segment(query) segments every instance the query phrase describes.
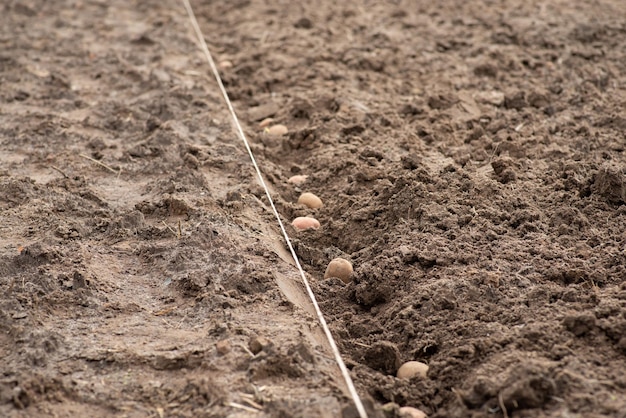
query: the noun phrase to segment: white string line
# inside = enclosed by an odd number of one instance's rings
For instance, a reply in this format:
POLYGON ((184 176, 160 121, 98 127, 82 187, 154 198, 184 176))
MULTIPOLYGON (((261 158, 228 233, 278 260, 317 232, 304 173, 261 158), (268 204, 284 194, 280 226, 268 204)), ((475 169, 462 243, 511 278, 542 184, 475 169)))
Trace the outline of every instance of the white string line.
POLYGON ((238 135, 243 142, 247 151, 276 218, 292 256, 295 262, 307 291, 309 297, 314 307, 319 321, 330 344, 336 361, 341 371, 359 414, 361 418, 368 418, 365 409, 339 351, 335 341, 326 322, 294 249, 264 179, 238 119, 208 47, 191 6, 188 0, 182 0, 190 18, 191 22, 206 58, 212 70, 232 117, 237 130, 238 135))

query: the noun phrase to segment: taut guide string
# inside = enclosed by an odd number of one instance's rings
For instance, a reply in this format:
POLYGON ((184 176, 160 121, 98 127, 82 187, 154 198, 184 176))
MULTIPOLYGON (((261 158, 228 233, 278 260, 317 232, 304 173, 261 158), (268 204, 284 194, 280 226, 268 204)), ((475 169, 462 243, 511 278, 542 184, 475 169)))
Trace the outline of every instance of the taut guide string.
POLYGON ((192 8, 188 0, 182 0, 186 9, 202 50, 211 68, 226 103, 230 112, 240 138, 243 142, 273 211, 300 274, 303 283, 310 299, 314 307, 319 321, 331 347, 336 361, 340 369, 354 403, 361 418, 368 418, 365 409, 347 369, 328 326, 307 279, 274 203, 269 190, 265 182, 260 169, 237 117, 211 54, 209 50, 192 8))

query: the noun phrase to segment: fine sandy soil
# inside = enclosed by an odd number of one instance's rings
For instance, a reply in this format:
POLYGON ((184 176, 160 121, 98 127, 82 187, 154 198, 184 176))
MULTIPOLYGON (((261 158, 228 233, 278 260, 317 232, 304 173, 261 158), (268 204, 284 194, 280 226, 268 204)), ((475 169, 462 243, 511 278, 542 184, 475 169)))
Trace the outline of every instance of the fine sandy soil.
MULTIPOLYGON (((626 417, 626 11, 622 0, 537 0, 347 1, 292 2, 283 0, 197 1, 192 3, 284 222, 309 214, 322 222, 318 231, 289 232, 357 388, 372 417, 396 417, 400 406, 413 406, 434 417, 626 417), (322 277, 328 261, 339 256, 354 262, 352 283, 322 277), (399 379, 394 376, 401 362, 416 360, 429 364, 428 378, 399 379), (294 203, 303 190, 320 195, 325 205, 315 211, 294 203), (290 128, 285 136, 270 136, 258 124, 267 117, 290 128), (295 173, 310 176, 300 187, 286 181, 295 173)), ((183 4, 174 0, 3 1, 0 14, 0 415, 20 417, 76 416, 179 417, 352 417, 355 412, 253 169, 195 39, 183 4)))

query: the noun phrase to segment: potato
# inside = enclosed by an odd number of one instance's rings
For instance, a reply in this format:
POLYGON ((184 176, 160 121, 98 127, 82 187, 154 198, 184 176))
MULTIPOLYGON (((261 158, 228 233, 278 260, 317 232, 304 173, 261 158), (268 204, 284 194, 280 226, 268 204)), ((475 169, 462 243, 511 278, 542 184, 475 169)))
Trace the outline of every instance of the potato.
POLYGON ((221 69, 229 69, 233 67, 233 63, 231 61, 227 60, 223 60, 218 63, 218 67, 221 69))
POLYGON ((398 413, 399 417, 402 418, 427 418, 427 416, 424 412, 419 409, 407 406, 399 408, 398 413))
POLYGON ((319 208, 323 206, 322 200, 319 197, 312 193, 306 192, 301 195, 298 199, 297 203, 302 204, 310 208, 314 209, 319 208))
POLYGON ((335 277, 341 279, 345 283, 349 283, 353 272, 353 266, 349 261, 342 258, 334 258, 328 265, 324 275, 324 279, 335 277))
POLYGON ((302 184, 307 180, 308 176, 309 175, 294 175, 287 180, 288 182, 297 186, 301 185, 302 184))
POLYGON ((277 124, 279 125, 274 125, 268 128, 267 127, 267 132, 269 135, 276 136, 282 136, 287 134, 288 132, 288 128, 284 125, 277 124))
POLYGON ((273 118, 265 118, 259 123, 259 127, 261 128, 265 128, 269 126, 274 120, 273 118))
POLYGON ((399 368, 397 372, 397 378, 405 378, 409 379, 418 376, 426 379, 429 367, 424 363, 416 361, 408 361, 399 368))
POLYGON ((292 221, 292 225, 296 230, 301 231, 312 229, 316 229, 320 228, 320 224, 318 220, 310 217, 297 217, 292 221))

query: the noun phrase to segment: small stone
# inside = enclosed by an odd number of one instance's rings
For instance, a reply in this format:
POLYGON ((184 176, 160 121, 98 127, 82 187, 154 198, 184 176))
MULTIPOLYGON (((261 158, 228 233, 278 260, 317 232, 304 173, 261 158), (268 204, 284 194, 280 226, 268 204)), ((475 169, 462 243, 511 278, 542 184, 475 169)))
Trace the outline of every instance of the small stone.
POLYGON ((248 346, 251 352, 256 355, 257 354, 270 345, 270 341, 266 338, 261 336, 252 336, 249 341, 248 346))
POLYGON ((230 340, 221 340, 216 343, 216 348, 217 352, 221 355, 225 355, 231 351, 231 345, 229 341, 230 340))

